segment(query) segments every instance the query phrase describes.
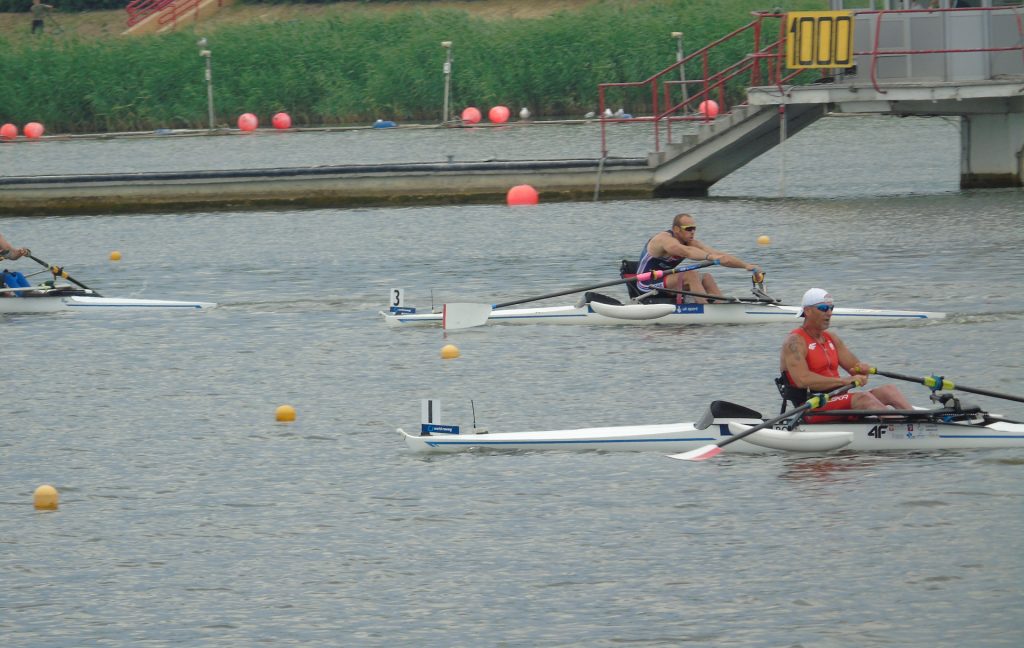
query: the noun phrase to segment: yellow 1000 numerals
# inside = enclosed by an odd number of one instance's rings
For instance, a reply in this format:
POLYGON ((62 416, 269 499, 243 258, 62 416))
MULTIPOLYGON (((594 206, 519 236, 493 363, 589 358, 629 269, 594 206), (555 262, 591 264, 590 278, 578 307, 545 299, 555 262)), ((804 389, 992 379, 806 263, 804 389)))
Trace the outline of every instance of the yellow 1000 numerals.
POLYGON ((787 26, 786 53, 787 69, 849 67, 853 66, 853 37, 854 21, 852 12, 844 11, 829 11, 827 12, 791 12, 787 14, 787 26))

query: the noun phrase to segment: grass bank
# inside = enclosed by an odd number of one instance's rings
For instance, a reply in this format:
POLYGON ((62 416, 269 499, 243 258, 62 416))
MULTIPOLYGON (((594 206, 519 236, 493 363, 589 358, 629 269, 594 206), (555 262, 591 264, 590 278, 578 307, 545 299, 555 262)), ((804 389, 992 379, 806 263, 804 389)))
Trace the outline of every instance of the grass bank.
MULTIPOLYGON (((0 69, 5 70, 5 82, 0 88, 0 121, 44 123, 51 134, 206 127, 207 117, 203 62, 197 54, 196 38, 206 35, 212 49, 216 119, 220 126, 233 125, 239 113, 254 112, 265 125, 274 111, 288 111, 297 126, 367 123, 379 118, 399 121, 440 121, 443 98, 443 40, 453 40, 452 102, 456 115, 463 105, 527 107, 537 116, 580 115, 596 107, 598 82, 639 80, 675 61, 674 30, 684 30, 689 52, 750 21, 750 11, 765 8, 763 1, 723 0, 711 4, 697 0, 606 1, 569 3, 568 9, 525 17, 483 15, 458 8, 458 3, 390 3, 353 7, 321 6, 316 14, 307 7, 294 18, 284 18, 283 5, 244 5, 238 9, 276 12, 272 20, 229 21, 233 7, 209 22, 168 35, 137 37, 88 33, 60 17, 64 34, 33 38, 17 34, 0 35, 0 69)), ((642 112, 645 97, 622 95, 617 100, 629 112, 642 112)), ((780 4, 787 9, 823 8, 825 0, 794 0, 780 4)), ((718 63, 737 61, 743 50, 720 52, 718 63)))

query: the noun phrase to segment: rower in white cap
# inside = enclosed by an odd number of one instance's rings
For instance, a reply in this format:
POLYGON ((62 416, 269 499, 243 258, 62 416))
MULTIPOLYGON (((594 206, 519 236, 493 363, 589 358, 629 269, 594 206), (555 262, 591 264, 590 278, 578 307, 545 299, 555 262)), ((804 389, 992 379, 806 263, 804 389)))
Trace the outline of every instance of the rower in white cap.
MULTIPOLYGON (((867 384, 869 364, 863 363, 852 353, 837 335, 828 332, 834 305, 833 296, 821 288, 812 288, 804 293, 800 315, 803 319, 802 325, 789 333, 782 347, 780 359, 781 376, 776 380, 784 399, 783 408, 788 400, 796 406, 802 405, 814 393, 827 393, 848 384, 858 387, 867 384), (839 368, 844 369, 849 375, 840 377, 839 368)), ((857 392, 851 391, 835 397, 813 412, 841 409, 879 410, 891 406, 897 409, 913 409, 911 405, 895 385, 887 385, 866 391, 857 392)), ((803 420, 809 423, 830 421, 837 417, 808 415, 803 420)))

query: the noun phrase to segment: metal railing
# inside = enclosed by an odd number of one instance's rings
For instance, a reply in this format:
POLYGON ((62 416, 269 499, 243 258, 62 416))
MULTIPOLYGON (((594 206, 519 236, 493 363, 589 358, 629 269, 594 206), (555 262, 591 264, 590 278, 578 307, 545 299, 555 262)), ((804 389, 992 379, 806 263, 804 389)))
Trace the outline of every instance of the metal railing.
MULTIPOLYGON (((835 71, 828 69, 800 69, 790 70, 785 67, 786 30, 786 13, 753 12, 754 21, 731 32, 642 81, 598 84, 602 160, 608 156, 607 125, 622 122, 652 122, 654 132, 654 151, 662 151, 662 142, 672 144, 672 124, 681 121, 711 122, 714 117, 705 112, 695 111, 705 100, 716 100, 720 115, 729 115, 731 99, 738 97, 733 106, 745 105, 746 88, 767 85, 777 86, 780 94, 785 94, 784 85, 796 85, 802 82, 797 78, 806 73, 817 73, 818 81, 830 76, 835 71), (650 91, 650 117, 606 117, 607 92, 614 89, 645 89, 650 91), (716 72, 712 72, 710 62, 713 53, 727 43, 749 36, 752 41, 749 51, 741 59, 716 72), (703 74, 698 78, 679 80, 679 69, 690 62, 699 62, 703 74), (765 28, 765 20, 779 20, 777 37, 762 46, 762 37, 769 33, 765 28), (672 102, 673 89, 684 85, 688 86, 681 101, 672 102)), ((944 54, 1020 51, 1024 62, 1024 20, 1019 6, 937 9, 883 10, 854 10, 855 16, 876 15, 873 46, 871 50, 853 52, 853 56, 870 57, 870 80, 876 91, 885 93, 877 78, 878 58, 897 55, 944 54), (995 47, 931 49, 879 49, 882 16, 894 14, 965 12, 983 12, 987 11, 1012 11, 1016 19, 1019 38, 1015 45, 995 47)), ((806 83, 813 81, 812 76, 808 74, 806 83)))
MULTIPOLYGON (((603 83, 598 86, 602 157, 607 157, 607 125, 619 122, 649 121, 653 123, 655 151, 661 151, 663 135, 666 144, 672 144, 672 126, 674 122, 696 121, 709 122, 714 119, 709 110, 698 110, 704 101, 713 101, 717 103, 720 115, 728 114, 732 95, 741 96, 747 87, 765 84, 782 86, 808 70, 785 71, 782 66, 784 61, 785 35, 784 13, 753 12, 754 20, 682 58, 675 63, 644 80, 635 82, 603 83), (607 90, 626 88, 649 88, 651 117, 619 118, 606 116, 607 90), (750 51, 739 60, 718 71, 712 71, 711 58, 723 45, 742 38, 751 38, 750 51), (778 35, 769 43, 762 45, 765 20, 779 19, 778 35), (696 78, 678 79, 680 69, 690 62, 699 63, 702 74, 696 78), (682 100, 676 102, 672 99, 673 90, 686 86, 682 100)), ((742 99, 733 105, 743 105, 746 99, 742 99)))
POLYGON ((141 22, 151 15, 162 10, 175 1, 173 0, 132 0, 127 5, 125 9, 129 16, 126 22, 129 28, 141 22))
POLYGON ((943 54, 1020 51, 1024 64, 1024 22, 1022 18, 1020 5, 993 7, 912 9, 906 10, 875 10, 857 11, 855 15, 876 15, 872 50, 868 51, 854 52, 854 56, 871 56, 870 79, 875 90, 881 94, 886 94, 886 90, 879 85, 877 77, 877 70, 879 58, 884 56, 905 55, 943 54), (882 18, 887 15, 927 14, 972 13, 991 12, 998 11, 1003 12, 1009 10, 1014 12, 1018 30, 1018 45, 1003 47, 929 49, 878 49, 881 34, 882 18))

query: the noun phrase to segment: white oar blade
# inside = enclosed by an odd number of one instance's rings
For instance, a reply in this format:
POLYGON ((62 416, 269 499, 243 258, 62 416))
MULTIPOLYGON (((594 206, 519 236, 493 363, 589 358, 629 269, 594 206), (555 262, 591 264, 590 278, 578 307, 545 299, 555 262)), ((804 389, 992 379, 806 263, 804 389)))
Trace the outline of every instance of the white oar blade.
POLYGON ((701 461, 712 458, 722 452, 722 448, 717 445, 711 444, 697 449, 677 454, 667 455, 669 457, 675 459, 691 461, 701 461))
POLYGON ((443 307, 443 329, 448 330, 471 328, 482 325, 486 323, 492 311, 492 307, 488 304, 468 303, 446 303, 443 307))

